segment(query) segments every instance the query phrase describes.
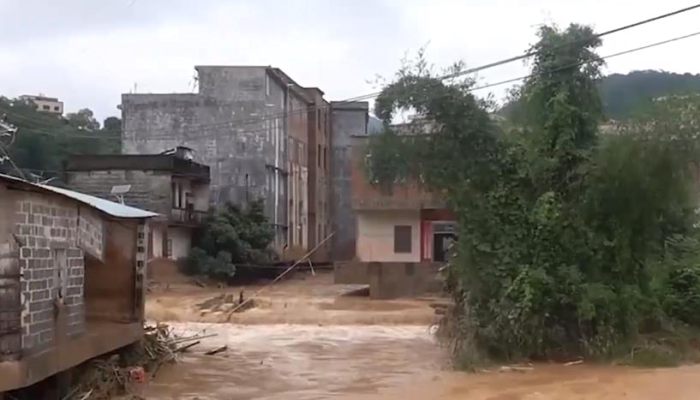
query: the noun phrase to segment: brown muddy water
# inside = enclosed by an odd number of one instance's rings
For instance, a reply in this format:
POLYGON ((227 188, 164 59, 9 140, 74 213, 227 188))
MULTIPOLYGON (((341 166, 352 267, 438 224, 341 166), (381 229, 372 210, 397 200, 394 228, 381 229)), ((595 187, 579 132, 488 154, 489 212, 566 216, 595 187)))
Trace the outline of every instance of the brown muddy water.
POLYGON ((215 337, 204 339, 176 364, 163 368, 142 394, 146 399, 209 400, 309 400, 313 399, 374 400, 610 400, 700 400, 700 366, 665 369, 637 369, 621 367, 581 365, 574 366, 540 365, 526 372, 492 372, 469 374, 451 371, 442 348, 436 342, 427 327, 436 321, 428 300, 376 301, 348 294, 350 288, 334 285, 329 274, 281 282, 256 299, 255 308, 233 316, 228 324, 227 313, 219 307, 212 307, 209 300, 222 294, 238 296, 239 290, 254 291, 251 287, 216 290, 176 285, 150 293, 147 305, 148 318, 155 321, 178 321, 169 323, 179 334, 216 333, 215 337), (224 345, 228 345, 228 351, 207 357, 204 352, 224 345))
POLYGON ((179 333, 216 333, 216 337, 207 339, 191 353, 184 356, 180 363, 164 368, 143 394, 147 399, 216 399, 239 400, 255 399, 266 400, 288 399, 301 400, 334 398, 377 393, 387 388, 404 386, 418 377, 439 372, 445 364, 442 354, 426 326, 381 326, 253 325, 249 326, 199 323, 180 323, 171 325, 179 333), (203 352, 223 345, 228 345, 228 351, 212 356, 205 356, 203 352))

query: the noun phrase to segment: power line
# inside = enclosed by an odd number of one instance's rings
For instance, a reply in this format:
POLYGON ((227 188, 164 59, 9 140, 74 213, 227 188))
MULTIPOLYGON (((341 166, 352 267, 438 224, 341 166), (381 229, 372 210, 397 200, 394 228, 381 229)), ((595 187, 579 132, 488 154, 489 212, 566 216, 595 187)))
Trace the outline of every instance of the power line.
MULTIPOLYGON (((700 31, 693 33, 653 43, 600 57, 599 60, 605 60, 663 45, 697 36, 700 36, 700 31)), ((221 132, 216 131, 216 129, 231 123, 221 123, 219 124, 212 124, 201 129, 191 129, 180 131, 183 133, 195 133, 198 135, 191 137, 184 137, 185 141, 193 141, 221 136, 221 132), (201 134, 208 130, 212 130, 213 134, 201 134)), ((517 82, 526 79, 538 76, 538 73, 536 73, 474 87, 467 90, 471 92, 517 82)), ((145 138, 133 138, 134 142, 157 141, 181 141, 183 138, 178 138, 167 135, 161 136, 152 136, 145 138)), ((584 65, 588 63, 587 61, 567 65, 551 70, 540 73, 554 73, 559 71, 584 65)), ((100 137, 92 135, 66 135, 66 137, 83 137, 92 139, 107 140, 121 140, 121 138, 100 137)), ((255 133, 268 131, 272 128, 266 127, 262 128, 244 131, 247 133, 255 133)), ((33 131, 31 133, 43 134, 59 136, 48 132, 33 131)), ((321 110, 330 106, 316 107, 321 110)), ((303 110, 305 113, 309 110, 303 110)), ((263 118, 261 122, 266 121, 263 118)))
MULTIPOLYGON (((581 45, 600 38, 681 14, 700 8, 700 3, 632 23, 596 34, 593 37, 559 45, 554 48, 558 49, 577 44, 581 45)), ((310 111, 304 108, 297 111, 283 111, 259 117, 246 117, 210 124, 193 124, 187 128, 192 130, 205 127, 223 127, 237 125, 254 124, 258 122, 280 118, 288 117, 297 113, 305 113, 310 111)), ((523 54, 471 68, 465 69, 438 77, 443 80, 481 71, 528 58, 536 55, 539 51, 531 50, 523 54)), ((343 102, 348 102, 368 100, 378 96, 382 91, 378 91, 340 101, 343 102)), ((507 82, 490 85, 481 88, 496 86, 520 80, 521 78, 516 78, 507 82)), ((170 128, 161 128, 157 129, 151 129, 150 132, 158 131, 171 132, 170 128)), ((330 108, 329 104, 324 106, 317 106, 316 109, 323 109, 330 108)), ((118 138, 101 138, 97 137, 96 139, 121 140, 118 138)), ((171 137, 168 133, 162 136, 162 140, 171 137)), ((161 139, 153 135, 150 137, 154 139, 161 139)))

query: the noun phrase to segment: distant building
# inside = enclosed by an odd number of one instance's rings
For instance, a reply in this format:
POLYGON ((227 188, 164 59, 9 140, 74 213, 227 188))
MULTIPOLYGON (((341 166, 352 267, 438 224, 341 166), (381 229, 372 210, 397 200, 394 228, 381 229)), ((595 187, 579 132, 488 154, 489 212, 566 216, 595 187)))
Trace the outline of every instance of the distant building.
MULTIPOLYGON (((141 94, 123 94, 121 107, 123 124, 122 149, 126 154, 151 154, 166 148, 185 146, 195 149, 195 160, 211 167, 211 197, 213 206, 230 202, 243 206, 255 199, 264 199, 266 216, 275 229, 275 248, 284 260, 293 260, 315 247, 332 232, 330 190, 333 169, 331 163, 331 141, 333 105, 325 101, 321 90, 301 86, 280 69, 266 66, 197 66, 199 93, 141 94)), ((314 255, 316 260, 330 257, 327 247, 314 255)), ((363 114, 358 114, 361 124, 366 124, 366 107, 363 114)))
POLYGON ((51 97, 47 97, 42 95, 23 95, 18 98, 25 101, 34 103, 36 107, 37 111, 59 115, 62 115, 64 111, 64 107, 63 102, 58 100, 58 98, 51 97))
POLYGON ((208 212, 210 199, 210 167, 194 162, 191 149, 180 147, 160 154, 140 155, 78 155, 70 157, 64 165, 66 183, 73 189, 96 196, 116 201, 121 201, 125 204, 158 213, 157 217, 153 219, 151 232, 148 238, 150 251, 149 258, 164 258, 175 260, 187 257, 191 247, 193 231, 199 226, 208 212))
POLYGON ((0 174, 0 393, 28 386, 74 367, 89 359, 103 355, 140 341, 143 335, 147 243, 148 219, 156 214, 69 190, 31 183, 20 179, 0 174))

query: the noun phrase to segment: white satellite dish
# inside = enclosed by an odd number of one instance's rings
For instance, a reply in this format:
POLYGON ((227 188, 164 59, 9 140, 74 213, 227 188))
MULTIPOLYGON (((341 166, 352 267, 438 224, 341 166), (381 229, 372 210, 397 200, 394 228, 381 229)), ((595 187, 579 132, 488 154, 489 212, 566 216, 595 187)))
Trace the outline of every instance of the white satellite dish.
POLYGON ((116 185, 111 188, 111 194, 115 196, 121 204, 124 204, 124 200, 123 195, 129 192, 131 188, 131 185, 116 185))

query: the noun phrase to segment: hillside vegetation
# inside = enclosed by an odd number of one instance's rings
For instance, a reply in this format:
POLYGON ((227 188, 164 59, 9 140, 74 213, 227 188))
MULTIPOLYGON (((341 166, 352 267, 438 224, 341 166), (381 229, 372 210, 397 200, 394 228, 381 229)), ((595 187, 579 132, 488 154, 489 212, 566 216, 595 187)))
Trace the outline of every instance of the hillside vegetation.
MULTIPOLYGON (((37 111, 33 104, 19 100, 0 97, 0 117, 18 129, 14 135, 0 138, 0 144, 7 150, 15 164, 22 169, 25 176, 37 179, 58 177, 62 169, 62 163, 69 154, 108 154, 120 152, 120 142, 121 122, 119 118, 113 117, 106 118, 102 125, 95 119, 91 110, 83 109, 75 113, 69 113, 62 117, 37 111)), ((8 162, 0 163, 0 172, 18 175, 17 171, 8 162)))

